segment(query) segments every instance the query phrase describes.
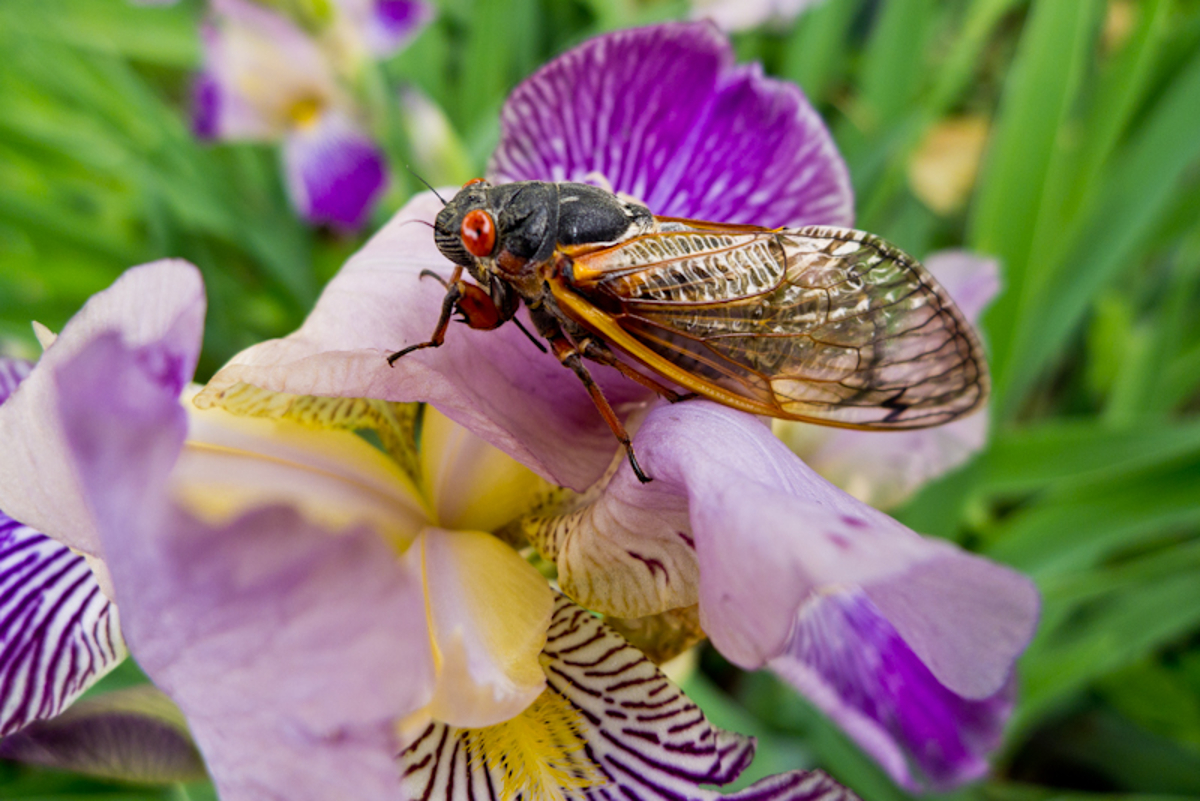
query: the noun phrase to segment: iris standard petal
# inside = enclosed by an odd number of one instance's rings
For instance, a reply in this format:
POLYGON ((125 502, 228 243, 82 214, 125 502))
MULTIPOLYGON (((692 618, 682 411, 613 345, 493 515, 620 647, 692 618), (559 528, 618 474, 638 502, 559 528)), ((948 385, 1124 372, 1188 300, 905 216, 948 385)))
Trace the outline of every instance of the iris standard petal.
POLYGON ((426 607, 438 684, 426 713, 430 718, 454 725, 476 727, 494 724, 518 715, 543 691, 545 680, 538 663, 553 606, 553 595, 543 576, 500 540, 481 532, 426 529, 405 556, 406 566, 423 577, 426 607))
POLYGON ((115 606, 101 591, 84 557, 0 512, 0 737, 6 736, 37 720, 51 718, 63 711, 82 693, 124 659, 126 653, 115 606))
MULTIPOLYGON (((453 267, 436 249, 429 226, 441 205, 431 193, 413 198, 330 282, 302 328, 285 338, 261 343, 237 355, 215 375, 199 398, 201 404, 244 383, 274 391, 294 394, 429 402, 456 422, 555 483, 585 490, 604 472, 613 457, 614 439, 577 378, 551 357, 539 351, 513 324, 493 331, 474 331, 458 324, 450 327, 443 347, 412 353, 389 367, 385 356, 400 348, 430 339, 445 291, 435 280, 419 278, 425 268, 447 277, 453 267)), ((593 371, 611 403, 623 414, 646 399, 649 392, 608 368, 598 367, 593 371)))
POLYGON ((286 185, 294 207, 310 222, 355 230, 365 222, 376 200, 386 187, 387 171, 384 155, 372 139, 351 118, 333 109, 322 112, 310 123, 294 127, 284 139, 283 156, 286 185))
POLYGON ((84 502, 57 416, 52 412, 57 406, 60 387, 49 375, 70 360, 100 332, 115 331, 132 346, 161 342, 162 368, 179 389, 191 378, 199 354, 206 298, 198 270, 187 262, 166 260, 133 268, 122 275, 111 287, 93 296, 65 327, 14 396, 0 408, 0 510, 65 544, 92 557, 102 553, 90 512, 84 502))
POLYGON ((967 700, 939 682, 862 590, 841 590, 817 595, 801 608, 785 652, 771 661, 769 666, 838 723, 899 782, 911 789, 947 789, 987 773, 986 755, 999 744, 1003 726, 1012 708, 1012 681, 987 698, 967 700))
POLYGON ((710 23, 671 23, 598 36, 547 64, 513 91, 502 112, 502 134, 489 171, 498 180, 585 180, 598 173, 616 190, 643 200, 655 214, 770 226, 812 224, 851 225, 853 218, 853 199, 848 170, 822 120, 795 85, 764 77, 758 67, 735 67, 729 41, 710 23))
POLYGON ((175 386, 164 380, 156 345, 131 350, 113 336, 104 336, 55 371, 61 391, 58 405, 86 499, 96 513, 131 648, 144 670, 184 711, 223 799, 317 801, 333 798, 392 799, 398 782, 393 761, 395 721, 430 701, 433 679, 420 577, 407 571, 390 546, 364 526, 335 535, 286 508, 267 507, 215 528, 191 517, 169 501, 169 475, 186 438, 186 420, 175 386))
POLYGON ((0 356, 0 404, 4 403, 15 391, 17 387, 32 371, 33 363, 23 359, 0 356))

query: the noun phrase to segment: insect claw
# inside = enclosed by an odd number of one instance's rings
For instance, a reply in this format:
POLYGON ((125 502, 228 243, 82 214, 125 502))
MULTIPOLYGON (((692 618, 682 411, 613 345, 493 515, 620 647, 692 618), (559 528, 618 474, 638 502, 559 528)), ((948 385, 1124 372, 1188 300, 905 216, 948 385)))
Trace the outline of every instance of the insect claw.
POLYGON ((628 459, 632 469, 639 482, 643 484, 649 483, 653 479, 644 472, 640 466, 637 460, 631 443, 625 443, 628 459))

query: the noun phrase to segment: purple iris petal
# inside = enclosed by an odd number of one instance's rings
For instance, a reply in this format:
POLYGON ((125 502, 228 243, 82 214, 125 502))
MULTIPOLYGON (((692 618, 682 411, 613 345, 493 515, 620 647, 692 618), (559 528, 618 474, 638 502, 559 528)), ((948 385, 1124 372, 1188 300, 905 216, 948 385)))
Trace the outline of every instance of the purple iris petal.
POLYGON ((582 180, 598 172, 617 190, 644 200, 655 214, 770 226, 811 224, 850 225, 853 219, 853 200, 848 171, 823 123, 796 86, 764 77, 758 67, 735 67, 729 42, 710 23, 675 23, 599 36, 551 62, 514 90, 502 113, 502 136, 490 168, 498 181, 537 180, 582 180))
POLYGON ((207 140, 217 138, 219 134, 220 105, 221 99, 220 85, 213 75, 207 72, 200 72, 194 79, 192 87, 192 131, 198 138, 207 140))
POLYGON ((428 643, 421 586, 378 535, 361 528, 335 534, 282 507, 261 508, 225 525, 209 526, 172 505, 168 484, 186 434, 186 415, 173 382, 164 378, 159 345, 129 348, 113 335, 100 335, 55 372, 62 423, 87 502, 94 510, 129 640, 142 668, 184 711, 223 799, 313 801, 344 797, 372 801, 396 798, 395 722, 430 700, 433 670, 428 650, 414 649, 413 643, 428 643))
POLYGON ((29 375, 33 367, 32 363, 25 360, 8 357, 0 357, 0 404, 4 403, 25 377, 29 375))
POLYGON ((387 176, 383 154, 371 139, 340 114, 328 111, 311 127, 295 130, 288 135, 284 144, 284 160, 288 189, 294 205, 309 222, 351 229, 361 227, 374 202, 385 187, 387 176))
POLYGON ((0 512, 0 736, 7 735, 34 721, 54 717, 126 655, 114 605, 103 594, 84 557, 0 512))
POLYGON ((432 17, 432 8, 426 3, 419 0, 370 0, 371 9, 365 32, 368 47, 378 55, 385 56, 394 52, 406 44, 432 17))
POLYGON ((984 756, 999 743, 1003 724, 1012 708, 1012 682, 992 696, 978 700, 965 699, 942 685, 861 590, 819 595, 800 610, 787 651, 770 662, 771 668, 807 695, 907 787, 918 790, 924 782, 938 790, 985 775, 988 766, 984 756))

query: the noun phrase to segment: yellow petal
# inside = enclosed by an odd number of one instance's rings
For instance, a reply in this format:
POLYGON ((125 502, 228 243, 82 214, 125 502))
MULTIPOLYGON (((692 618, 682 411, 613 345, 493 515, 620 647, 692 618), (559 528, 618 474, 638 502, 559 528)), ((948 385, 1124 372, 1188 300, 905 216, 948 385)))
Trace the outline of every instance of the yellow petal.
POLYGON ((487 726, 513 718, 531 704, 544 690, 545 677, 537 657, 544 646, 555 599, 544 578, 508 546, 489 534, 478 532, 425 529, 405 558, 419 560, 426 590, 426 606, 438 683, 427 716, 442 722, 465 727, 487 726))
POLYGON ((426 478, 432 507, 436 510, 437 524, 447 528, 466 530, 493 531, 516 518, 528 509, 535 495, 547 487, 546 482, 514 459, 427 405, 421 432, 421 457, 423 474, 426 478))
POLYGON ((949 214, 962 207, 973 187, 989 129, 987 119, 976 116, 942 120, 930 129, 910 160, 908 167, 909 182, 914 194, 931 209, 940 214, 949 214))
POLYGON ((276 503, 293 506, 312 520, 328 528, 337 529, 368 523, 403 551, 429 520, 429 512, 407 475, 389 457, 350 431, 314 429, 288 420, 237 416, 218 408, 196 409, 188 396, 184 401, 189 413, 189 436, 172 478, 176 497, 194 514, 212 524, 226 523, 250 508, 276 503))

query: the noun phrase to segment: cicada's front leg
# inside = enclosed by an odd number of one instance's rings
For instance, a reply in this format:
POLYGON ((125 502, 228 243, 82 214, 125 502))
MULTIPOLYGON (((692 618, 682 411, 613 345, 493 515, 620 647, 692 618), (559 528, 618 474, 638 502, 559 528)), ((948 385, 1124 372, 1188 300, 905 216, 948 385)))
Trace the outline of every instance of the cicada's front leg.
POLYGON ((481 287, 461 280, 462 268, 458 267, 448 282, 430 271, 423 271, 420 277, 433 277, 448 289, 443 299, 440 316, 433 335, 429 341, 407 347, 390 355, 387 359, 389 366, 404 355, 417 350, 442 346, 451 317, 456 310, 460 313, 462 321, 474 329, 489 330, 496 328, 504 322, 503 317, 490 296, 481 287))

